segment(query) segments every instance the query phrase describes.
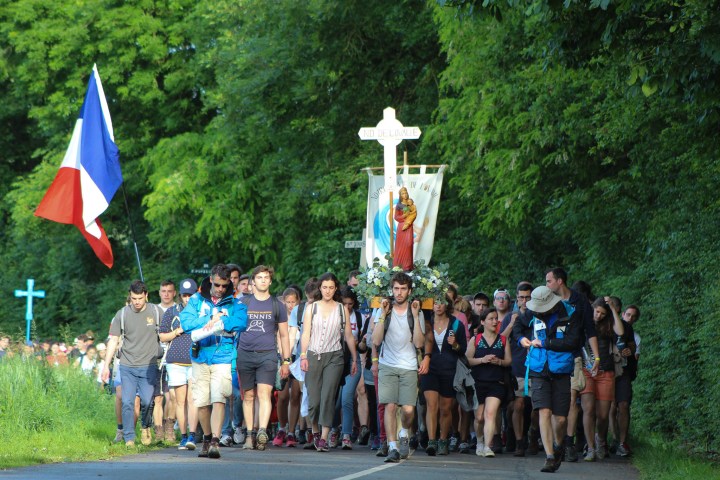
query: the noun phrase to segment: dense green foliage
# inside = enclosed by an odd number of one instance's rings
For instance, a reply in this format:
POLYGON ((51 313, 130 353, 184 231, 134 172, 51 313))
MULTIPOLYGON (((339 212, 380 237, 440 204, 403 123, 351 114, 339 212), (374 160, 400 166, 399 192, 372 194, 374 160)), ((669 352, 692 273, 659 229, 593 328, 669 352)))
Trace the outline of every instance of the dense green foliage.
MULTIPOLYGON (((97 62, 108 98, 146 279, 152 289, 165 277, 179 278, 205 263, 234 260, 247 268, 262 261, 278 268, 277 288, 329 269, 343 275, 356 265, 357 251, 343 249, 343 241, 358 239, 364 223, 366 178, 361 168, 381 164, 381 149, 373 142, 359 142, 357 129, 378 122, 383 107, 394 106, 401 122, 422 127, 422 140, 407 143, 411 163, 448 164, 434 258, 449 264, 462 293, 514 285, 523 278, 538 284, 546 267, 565 265, 573 280, 585 279, 600 293, 613 293, 642 308, 638 329, 644 344, 636 395, 636 425, 688 441, 693 448, 718 450, 720 422, 711 410, 720 392, 720 373, 713 363, 720 297, 713 289, 719 261, 714 239, 720 219, 716 191, 719 112, 720 12, 718 1, 613 0, 454 0, 261 2, 257 1, 114 1, 40 2, 33 0, 0 0, 0 84, 6 93, 1 111, 0 153, 1 236, 0 275, 7 295, 30 275, 49 295, 36 303, 39 335, 52 335, 60 324, 103 330, 124 297, 128 281, 137 275, 130 232, 120 193, 103 219, 117 256, 114 270, 103 269, 75 228, 39 220, 31 215, 61 162, 92 64, 97 62)), ((14 333, 22 328, 23 302, 12 299, 0 323, 0 329, 14 333)))
POLYGON ((113 447, 110 442, 114 434, 114 397, 99 390, 96 382, 74 367, 54 367, 34 358, 24 358, 19 354, 13 358, 5 357, 0 362, 0 376, 3 380, 0 386, 0 429, 13 435, 14 441, 3 442, 0 446, 0 469, 31 464, 64 461, 92 460, 120 455, 126 451, 123 443, 113 447))

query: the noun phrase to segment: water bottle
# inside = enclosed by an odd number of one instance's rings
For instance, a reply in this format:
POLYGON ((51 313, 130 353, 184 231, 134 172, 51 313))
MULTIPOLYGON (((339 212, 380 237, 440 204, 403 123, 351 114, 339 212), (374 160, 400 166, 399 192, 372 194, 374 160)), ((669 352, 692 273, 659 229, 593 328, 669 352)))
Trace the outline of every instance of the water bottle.
MULTIPOLYGON (((623 337, 618 335, 616 345, 619 352, 622 352, 627 346, 623 337)), ((622 366, 625 367, 627 366, 627 357, 623 356, 621 362, 622 366)))

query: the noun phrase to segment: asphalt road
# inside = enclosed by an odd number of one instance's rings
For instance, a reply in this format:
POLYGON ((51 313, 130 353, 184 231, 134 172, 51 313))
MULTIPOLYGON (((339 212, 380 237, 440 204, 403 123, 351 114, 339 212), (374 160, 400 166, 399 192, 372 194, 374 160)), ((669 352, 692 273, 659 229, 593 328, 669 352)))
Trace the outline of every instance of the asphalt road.
POLYGON ((215 460, 197 457, 197 452, 182 451, 172 448, 105 461, 46 465, 0 471, 0 479, 49 480, 71 480, 92 479, 111 480, 178 479, 197 480, 204 479, 221 480, 237 478, 259 480, 346 480, 366 478, 370 480, 412 480, 435 479, 451 480, 514 479, 532 480, 537 479, 636 480, 640 476, 629 460, 615 457, 594 463, 563 463, 560 469, 552 474, 539 472, 544 460, 542 455, 515 458, 508 453, 492 458, 481 458, 474 455, 456 453, 443 457, 427 457, 422 449, 414 453, 406 460, 396 464, 386 464, 366 447, 356 447, 353 451, 332 450, 326 453, 297 449, 271 447, 266 451, 247 451, 234 447, 221 449, 222 458, 215 460))

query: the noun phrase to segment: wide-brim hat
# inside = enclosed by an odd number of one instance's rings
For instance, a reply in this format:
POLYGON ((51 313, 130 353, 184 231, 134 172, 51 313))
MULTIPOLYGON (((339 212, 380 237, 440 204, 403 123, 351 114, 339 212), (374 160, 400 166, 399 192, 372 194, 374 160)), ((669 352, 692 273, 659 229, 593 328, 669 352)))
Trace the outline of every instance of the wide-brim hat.
POLYGON ((539 286, 532 291, 531 298, 527 303, 527 308, 533 312, 538 313, 544 313, 549 311, 562 300, 560 296, 556 295, 551 289, 545 286, 539 286))

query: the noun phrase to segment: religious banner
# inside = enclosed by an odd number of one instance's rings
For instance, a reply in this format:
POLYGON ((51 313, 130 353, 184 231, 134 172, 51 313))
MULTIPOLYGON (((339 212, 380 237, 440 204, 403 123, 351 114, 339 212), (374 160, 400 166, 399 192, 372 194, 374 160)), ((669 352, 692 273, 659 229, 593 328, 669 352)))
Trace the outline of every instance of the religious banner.
POLYGON ((403 259, 428 263, 432 256, 436 224, 443 178, 444 166, 434 173, 426 173, 426 166, 420 166, 420 173, 410 175, 407 168, 397 178, 400 194, 394 197, 392 210, 389 204, 389 196, 385 186, 383 175, 375 175, 368 169, 369 181, 367 213, 365 236, 365 248, 367 265, 372 265, 373 259, 378 258, 385 264, 385 255, 390 253, 390 222, 393 221, 393 242, 395 263, 403 266, 405 270, 409 269, 403 259))

